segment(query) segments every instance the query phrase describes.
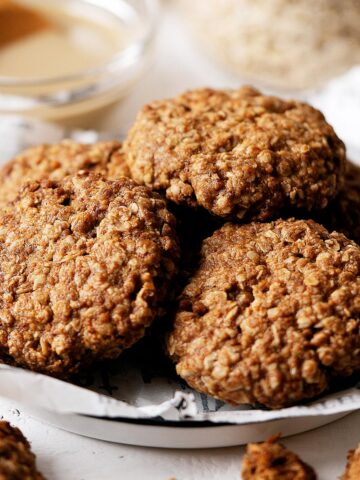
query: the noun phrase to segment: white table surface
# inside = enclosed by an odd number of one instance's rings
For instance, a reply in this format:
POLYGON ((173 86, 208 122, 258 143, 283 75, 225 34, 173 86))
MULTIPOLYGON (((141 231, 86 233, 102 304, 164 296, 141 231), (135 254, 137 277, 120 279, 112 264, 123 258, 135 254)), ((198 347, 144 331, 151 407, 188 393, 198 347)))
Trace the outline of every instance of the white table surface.
MULTIPOLYGON (((103 442, 82 437, 53 428, 30 417, 20 408, 15 409, 8 401, 0 400, 0 413, 3 417, 21 428, 32 444, 33 449, 38 458, 38 465, 48 480, 171 480, 231 480, 240 479, 241 462, 244 451, 243 447, 207 450, 167 450, 133 447, 103 442)), ((151 70, 128 98, 119 107, 113 115, 100 124, 98 128, 123 131, 128 128, 142 104, 153 99, 175 94, 187 88, 207 85, 216 87, 229 86, 237 86, 239 82, 232 77, 220 71, 195 48, 190 38, 174 14, 170 11, 165 14, 161 25, 157 61, 151 70)), ((353 448, 360 440, 360 411, 325 427, 284 440, 285 444, 296 452, 305 460, 315 467, 321 480, 336 480, 344 469, 348 449, 353 448)))
MULTIPOLYGON (((79 436, 53 428, 24 414, 21 408, 15 408, 7 401, 0 400, 0 412, 3 417, 22 429, 23 433, 28 437, 37 456, 39 467, 48 480, 211 480, 239 480, 244 447, 237 447, 202 450, 170 450, 135 447, 103 442, 79 436)), ((356 412, 338 421, 321 428, 299 435, 284 439, 283 443, 298 454, 316 469, 320 480, 333 480, 338 479, 344 468, 347 451, 360 440, 360 412, 356 412)))

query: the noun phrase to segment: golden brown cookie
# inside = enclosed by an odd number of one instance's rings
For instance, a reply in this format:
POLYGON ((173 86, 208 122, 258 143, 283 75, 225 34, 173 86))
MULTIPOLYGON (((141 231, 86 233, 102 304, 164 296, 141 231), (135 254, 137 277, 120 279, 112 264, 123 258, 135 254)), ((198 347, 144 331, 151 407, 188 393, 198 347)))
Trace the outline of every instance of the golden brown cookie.
POLYGON ((11 426, 7 421, 0 421, 0 480, 45 480, 41 473, 37 471, 35 455, 31 451, 29 443, 18 428, 11 426))
POLYGON ((256 444, 248 444, 246 454, 243 461, 242 476, 242 480, 316 480, 317 477, 313 468, 305 463, 294 453, 289 450, 283 445, 277 442, 279 437, 273 437, 265 442, 256 444))
POLYGON ((284 209, 299 208, 309 211, 322 208, 336 195, 343 180, 345 160, 345 147, 319 111, 306 104, 263 95, 253 88, 245 87, 238 90, 222 90, 203 89, 191 91, 167 100, 153 102, 143 108, 129 133, 124 149, 133 178, 138 182, 165 193, 169 201, 194 207, 202 207, 217 216, 244 220, 255 219, 262 221, 279 215, 284 209))
POLYGON ((131 176, 124 157, 121 143, 116 141, 91 144, 81 144, 68 140, 58 144, 42 145, 30 148, 17 156, 2 167, 0 171, 0 206, 15 199, 19 189, 24 182, 32 180, 38 181, 47 178, 54 180, 62 180, 66 175, 74 174, 81 170, 90 170, 102 174, 111 181, 123 176, 131 176))
POLYGON ((176 269, 178 247, 174 227, 174 217, 167 211, 165 201, 146 187, 140 186, 123 176, 118 181, 109 181, 97 174, 81 172, 60 181, 32 182, 23 187, 18 198, 0 216, 0 300, 1 304, 0 329, 0 354, 4 360, 26 368, 59 376, 66 376, 96 360, 115 357, 142 337, 158 313, 176 269))
POLYGON ((199 267, 181 294, 173 329, 169 336, 167 344, 168 351, 176 366, 177 373, 193 388, 235 405, 244 404, 263 404, 270 408, 280 408, 313 398, 327 390, 330 380, 334 377, 349 375, 360 369, 360 247, 341 234, 328 232, 325 228, 311 221, 289 219, 266 223, 254 223, 242 226, 228 223, 203 242, 199 267))
POLYGON ((360 478, 360 445, 359 445, 356 450, 353 450, 349 451, 348 456, 348 461, 345 472, 344 473, 341 478, 341 480, 359 480, 360 478))

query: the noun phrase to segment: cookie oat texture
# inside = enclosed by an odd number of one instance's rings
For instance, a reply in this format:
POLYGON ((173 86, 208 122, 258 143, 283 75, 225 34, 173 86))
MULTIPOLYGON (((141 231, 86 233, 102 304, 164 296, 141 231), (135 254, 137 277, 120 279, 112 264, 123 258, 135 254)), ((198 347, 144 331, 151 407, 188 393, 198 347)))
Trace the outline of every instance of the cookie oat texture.
POLYGON ((242 480, 316 480, 317 477, 313 468, 305 463, 294 453, 289 450, 283 445, 278 442, 278 437, 272 437, 266 442, 255 444, 248 444, 246 453, 243 461, 242 472, 242 480))
POLYGON ((39 181, 47 177, 53 180, 61 180, 68 175, 76 173, 81 170, 95 171, 102 174, 110 180, 115 180, 122 176, 129 176, 129 170, 125 161, 121 143, 115 141, 92 144, 80 144, 70 140, 66 140, 58 144, 41 145, 27 149, 2 167, 0 171, 0 206, 5 204, 15 199, 19 189, 25 181, 35 180, 39 181))
POLYGON ((0 480, 44 480, 43 475, 37 471, 35 455, 31 451, 29 443, 18 428, 11 426, 7 421, 0 421, 0 480))
POLYGON ((288 219, 267 223, 255 223, 244 225, 226 224, 203 243, 199 267, 181 294, 173 328, 167 340, 168 353, 176 364, 177 373, 192 387, 199 391, 235 405, 246 404, 261 404, 271 408, 282 408, 317 396, 326 391, 333 378, 351 375, 360 369, 360 247, 340 233, 331 233, 313 221, 288 219))
POLYGON ((96 360, 114 358, 142 337, 161 310, 171 280, 176 270, 178 246, 174 228, 174 218, 166 208, 165 201, 156 194, 124 177, 116 181, 108 181, 98 174, 83 172, 60 181, 45 180, 41 182, 31 182, 22 187, 19 197, 0 214, 0 300, 1 304, 0 333, 0 357, 6 362, 61 377, 65 377, 96 360))
POLYGON ((337 193, 343 181, 345 166, 345 146, 319 111, 306 104, 263 95, 253 88, 244 87, 238 90, 222 90, 202 89, 191 91, 167 100, 156 101, 144 107, 138 116, 124 144, 125 151, 133 179, 164 193, 169 200, 192 207, 203 207, 211 213, 220 217, 245 220, 264 220, 279 216, 284 209, 301 208, 308 211, 324 208, 337 193))
POLYGON ((341 480, 356 480, 360 479, 360 445, 359 445, 356 450, 351 450, 348 455, 348 461, 345 472, 344 473, 341 478, 341 480))

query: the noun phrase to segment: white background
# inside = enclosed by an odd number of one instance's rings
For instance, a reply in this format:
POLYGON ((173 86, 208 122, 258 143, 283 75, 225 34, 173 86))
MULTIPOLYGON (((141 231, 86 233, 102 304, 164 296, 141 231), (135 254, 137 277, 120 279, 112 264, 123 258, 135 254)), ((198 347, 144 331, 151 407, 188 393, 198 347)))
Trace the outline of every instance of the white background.
MULTIPOLYGON (((0 401, 0 411, 3 417, 21 428, 31 442, 38 459, 39 468, 49 480, 171 480, 231 480, 240 479, 241 462, 244 451, 242 447, 210 450, 189 451, 152 449, 111 444, 82 437, 58 430, 29 417, 24 412, 15 409, 8 402, 0 401)), ((132 122, 138 109, 146 102, 155 98, 165 97, 196 86, 237 87, 239 82, 232 77, 220 71, 195 48, 189 36, 173 13, 167 12, 162 20, 156 63, 144 79, 110 118, 100 124, 99 128, 125 132, 132 122)), ((348 449, 355 447, 360 438, 360 412, 320 429, 284 440, 285 444, 317 469, 319 480, 336 480, 343 471, 348 449)), ((329 115, 339 131, 344 130, 345 134, 352 129, 346 128, 336 105, 329 107, 329 115)))
MULTIPOLYGON (((134 447, 94 440, 58 430, 29 417, 20 410, 13 408, 9 402, 0 401, 0 410, 4 418, 21 428, 24 434, 28 437, 37 456, 39 467, 48 480, 198 480, 240 480, 240 475, 242 458, 244 451, 243 447, 201 450, 171 450, 134 447)), ((283 440, 284 444, 298 454, 316 469, 319 480, 337 480, 344 469, 348 449, 354 447, 360 439, 360 411, 327 426, 283 440)))

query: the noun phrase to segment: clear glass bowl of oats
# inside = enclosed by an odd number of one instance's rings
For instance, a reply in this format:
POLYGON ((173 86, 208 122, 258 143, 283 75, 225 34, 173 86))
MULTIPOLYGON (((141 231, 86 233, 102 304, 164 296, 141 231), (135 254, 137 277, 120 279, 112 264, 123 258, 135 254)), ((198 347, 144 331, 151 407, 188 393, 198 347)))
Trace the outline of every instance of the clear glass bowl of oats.
POLYGON ((356 0, 238 0, 178 0, 186 15, 193 31, 204 47, 221 65, 244 79, 263 85, 288 90, 305 89, 321 85, 328 79, 341 73, 360 61, 360 2, 356 0))

